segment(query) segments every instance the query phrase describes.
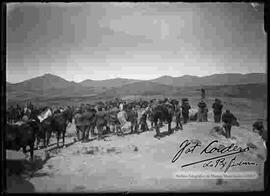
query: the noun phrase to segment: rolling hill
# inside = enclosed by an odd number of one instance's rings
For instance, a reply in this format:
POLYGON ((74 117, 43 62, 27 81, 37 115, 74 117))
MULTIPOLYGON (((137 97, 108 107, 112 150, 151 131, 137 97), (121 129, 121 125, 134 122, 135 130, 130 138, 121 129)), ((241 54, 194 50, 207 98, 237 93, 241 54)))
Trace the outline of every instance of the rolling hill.
POLYGON ((116 79, 99 80, 92 80, 88 79, 81 82, 79 84, 86 87, 104 87, 106 88, 119 87, 123 85, 139 81, 139 80, 128 79, 122 78, 114 78, 116 79))
POLYGON ((71 97, 84 95, 94 95, 100 93, 101 91, 92 87, 85 87, 73 82, 68 81, 60 77, 50 74, 45 74, 45 75, 38 77, 19 83, 14 84, 8 83, 6 88, 8 101, 19 101, 35 99, 39 99, 43 98, 44 99, 48 98, 61 97, 71 97))
POLYGON ((118 96, 135 95, 151 96, 152 95, 172 95, 180 91, 180 88, 167 85, 161 84, 156 83, 147 81, 142 81, 138 82, 135 82, 121 86, 122 87, 114 88, 110 89, 98 95, 100 97, 114 97, 118 96))
POLYGON ((195 76, 186 75, 179 77, 163 76, 149 81, 161 84, 176 86, 180 87, 189 86, 195 86, 222 85, 231 85, 261 83, 266 83, 267 79, 267 75, 263 73, 237 74, 239 73, 231 73, 227 74, 216 74, 208 76, 201 77, 195 76))
POLYGON ((8 88, 7 90, 13 91, 22 90, 38 90, 43 89, 41 90, 54 89, 58 89, 65 88, 78 85, 74 82, 70 82, 58 76, 50 74, 43 74, 45 75, 34 78, 18 83, 14 84, 10 84, 7 86, 8 88))
POLYGON ((137 80, 118 78, 106 80, 88 80, 78 83, 72 81, 68 81, 56 75, 48 74, 27 80, 16 84, 6 82, 7 98, 8 102, 21 102, 34 99, 37 100, 58 100, 88 97, 104 98, 121 97, 130 95, 151 96, 155 95, 178 96, 200 96, 200 88, 203 87, 207 90, 207 95, 218 96, 216 95, 231 97, 242 97, 254 99, 266 99, 267 93, 266 74, 256 73, 250 74, 216 74, 204 77, 191 76, 187 75, 180 77, 165 76, 151 80, 137 80))

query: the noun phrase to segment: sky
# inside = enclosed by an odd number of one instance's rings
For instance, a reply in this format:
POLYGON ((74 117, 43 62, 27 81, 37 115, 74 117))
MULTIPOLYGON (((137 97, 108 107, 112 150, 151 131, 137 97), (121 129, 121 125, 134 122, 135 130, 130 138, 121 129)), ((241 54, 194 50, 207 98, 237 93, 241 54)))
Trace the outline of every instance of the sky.
POLYGON ((124 78, 148 80, 165 75, 177 77, 184 75, 204 76, 219 73, 266 73, 267 61, 267 38, 264 29, 264 20, 263 5, 244 3, 160 3, 156 2, 150 3, 131 3, 93 2, 91 3, 8 3, 7 8, 7 81, 13 83, 19 82, 48 73, 54 74, 70 81, 80 82, 86 79, 101 80, 119 77, 124 78))

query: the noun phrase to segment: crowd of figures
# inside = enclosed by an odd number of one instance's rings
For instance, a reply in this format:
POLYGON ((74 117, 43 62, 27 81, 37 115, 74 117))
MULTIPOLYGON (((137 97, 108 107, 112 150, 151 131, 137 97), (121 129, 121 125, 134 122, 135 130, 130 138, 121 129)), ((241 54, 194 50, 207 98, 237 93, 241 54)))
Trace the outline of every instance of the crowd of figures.
MULTIPOLYGON (((121 136, 129 130, 131 134, 138 134, 150 130, 155 129, 156 132, 155 137, 160 138, 162 134, 159 129, 164 124, 168 124, 167 134, 171 134, 175 131, 182 130, 184 125, 190 121, 208 122, 208 108, 203 98, 198 104, 198 110, 194 113, 190 115, 191 107, 187 98, 183 98, 181 102, 176 99, 170 99, 166 98, 161 100, 155 99, 148 101, 140 99, 141 100, 125 101, 117 98, 112 100, 104 102, 101 101, 94 104, 82 104, 76 108, 72 106, 60 107, 35 107, 31 102, 26 104, 22 109, 17 103, 16 107, 10 106, 7 112, 6 149, 17 150, 21 148, 26 152, 26 146, 30 147, 31 159, 33 155, 35 144, 36 143, 37 147, 42 139, 44 147, 48 146, 53 133, 56 135, 58 148, 60 138, 65 146, 65 139, 66 129, 69 123, 72 123, 73 119, 76 127, 76 141, 88 142, 90 133, 92 138, 96 136, 99 141, 106 134, 111 133, 121 136), (175 126, 173 129, 171 123, 175 121, 175 126), (149 129, 147 121, 149 121, 151 126, 149 129), (97 129, 97 135, 95 132, 97 129)), ((214 117, 214 122, 217 123, 223 122, 223 126, 227 138, 231 138, 231 126, 239 126, 237 119, 229 110, 222 112, 223 106, 221 100, 216 99, 212 106, 214 117)), ((256 121, 253 125, 253 129, 258 131, 261 136, 264 130, 262 121, 256 121)))

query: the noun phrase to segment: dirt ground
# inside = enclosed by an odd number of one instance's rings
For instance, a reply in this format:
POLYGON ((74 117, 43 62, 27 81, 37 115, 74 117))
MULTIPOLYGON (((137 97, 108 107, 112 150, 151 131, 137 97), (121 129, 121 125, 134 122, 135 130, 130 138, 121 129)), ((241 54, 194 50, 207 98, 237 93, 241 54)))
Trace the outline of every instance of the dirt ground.
MULTIPOLYGON (((47 149, 43 149, 35 151, 36 159, 42 160, 40 166, 31 177, 27 176, 26 181, 32 184, 36 192, 169 192, 188 192, 221 191, 248 191, 263 190, 264 163, 266 158, 266 150, 259 135, 251 131, 250 123, 240 123, 241 127, 232 127, 232 139, 227 139, 223 136, 213 131, 213 127, 220 126, 221 124, 214 123, 211 111, 209 114, 209 122, 190 122, 184 126, 183 130, 176 131, 172 134, 159 139, 153 137, 156 131, 150 131, 138 134, 121 136, 111 135, 100 141, 94 140, 87 143, 74 142, 75 132, 74 124, 68 127, 66 143, 69 144, 64 148, 56 149, 52 146, 47 149), (201 163, 182 168, 181 166, 185 164, 221 155, 217 151, 209 155, 201 155, 200 151, 208 145, 212 140, 218 140, 218 144, 227 146, 233 143, 243 148, 249 147, 249 151, 237 155, 236 161, 247 161, 256 163, 256 165, 240 166, 230 168, 227 173, 234 172, 255 171, 259 176, 255 179, 179 179, 174 175, 178 172, 206 172, 213 171, 222 173, 225 169, 215 168, 207 168, 203 167, 204 163, 201 163), (197 149, 192 153, 183 154, 176 162, 172 163, 172 159, 179 150, 179 146, 185 139, 196 141, 200 140, 201 150, 197 149)), ((167 131, 167 124, 161 128, 162 133, 167 131)), ((242 111, 242 116, 246 116, 244 110, 250 109, 245 107, 242 111)), ((226 160, 230 160, 236 155, 229 155, 226 160)), ((257 116, 252 116, 252 118, 257 118, 257 116)), ((173 123, 172 128, 176 125, 173 123)))

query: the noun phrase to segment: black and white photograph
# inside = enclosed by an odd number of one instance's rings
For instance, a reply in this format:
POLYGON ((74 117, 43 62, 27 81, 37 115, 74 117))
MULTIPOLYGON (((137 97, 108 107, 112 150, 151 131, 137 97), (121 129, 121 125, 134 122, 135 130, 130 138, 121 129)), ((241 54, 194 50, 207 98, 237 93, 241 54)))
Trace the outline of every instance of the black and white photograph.
POLYGON ((5 154, 5 192, 10 193, 101 193, 204 192, 244 192, 265 190, 265 169, 267 157, 267 29, 265 22, 265 4, 256 2, 71 2, 36 2, 6 3, 6 81, 6 116, 3 142, 5 154))

